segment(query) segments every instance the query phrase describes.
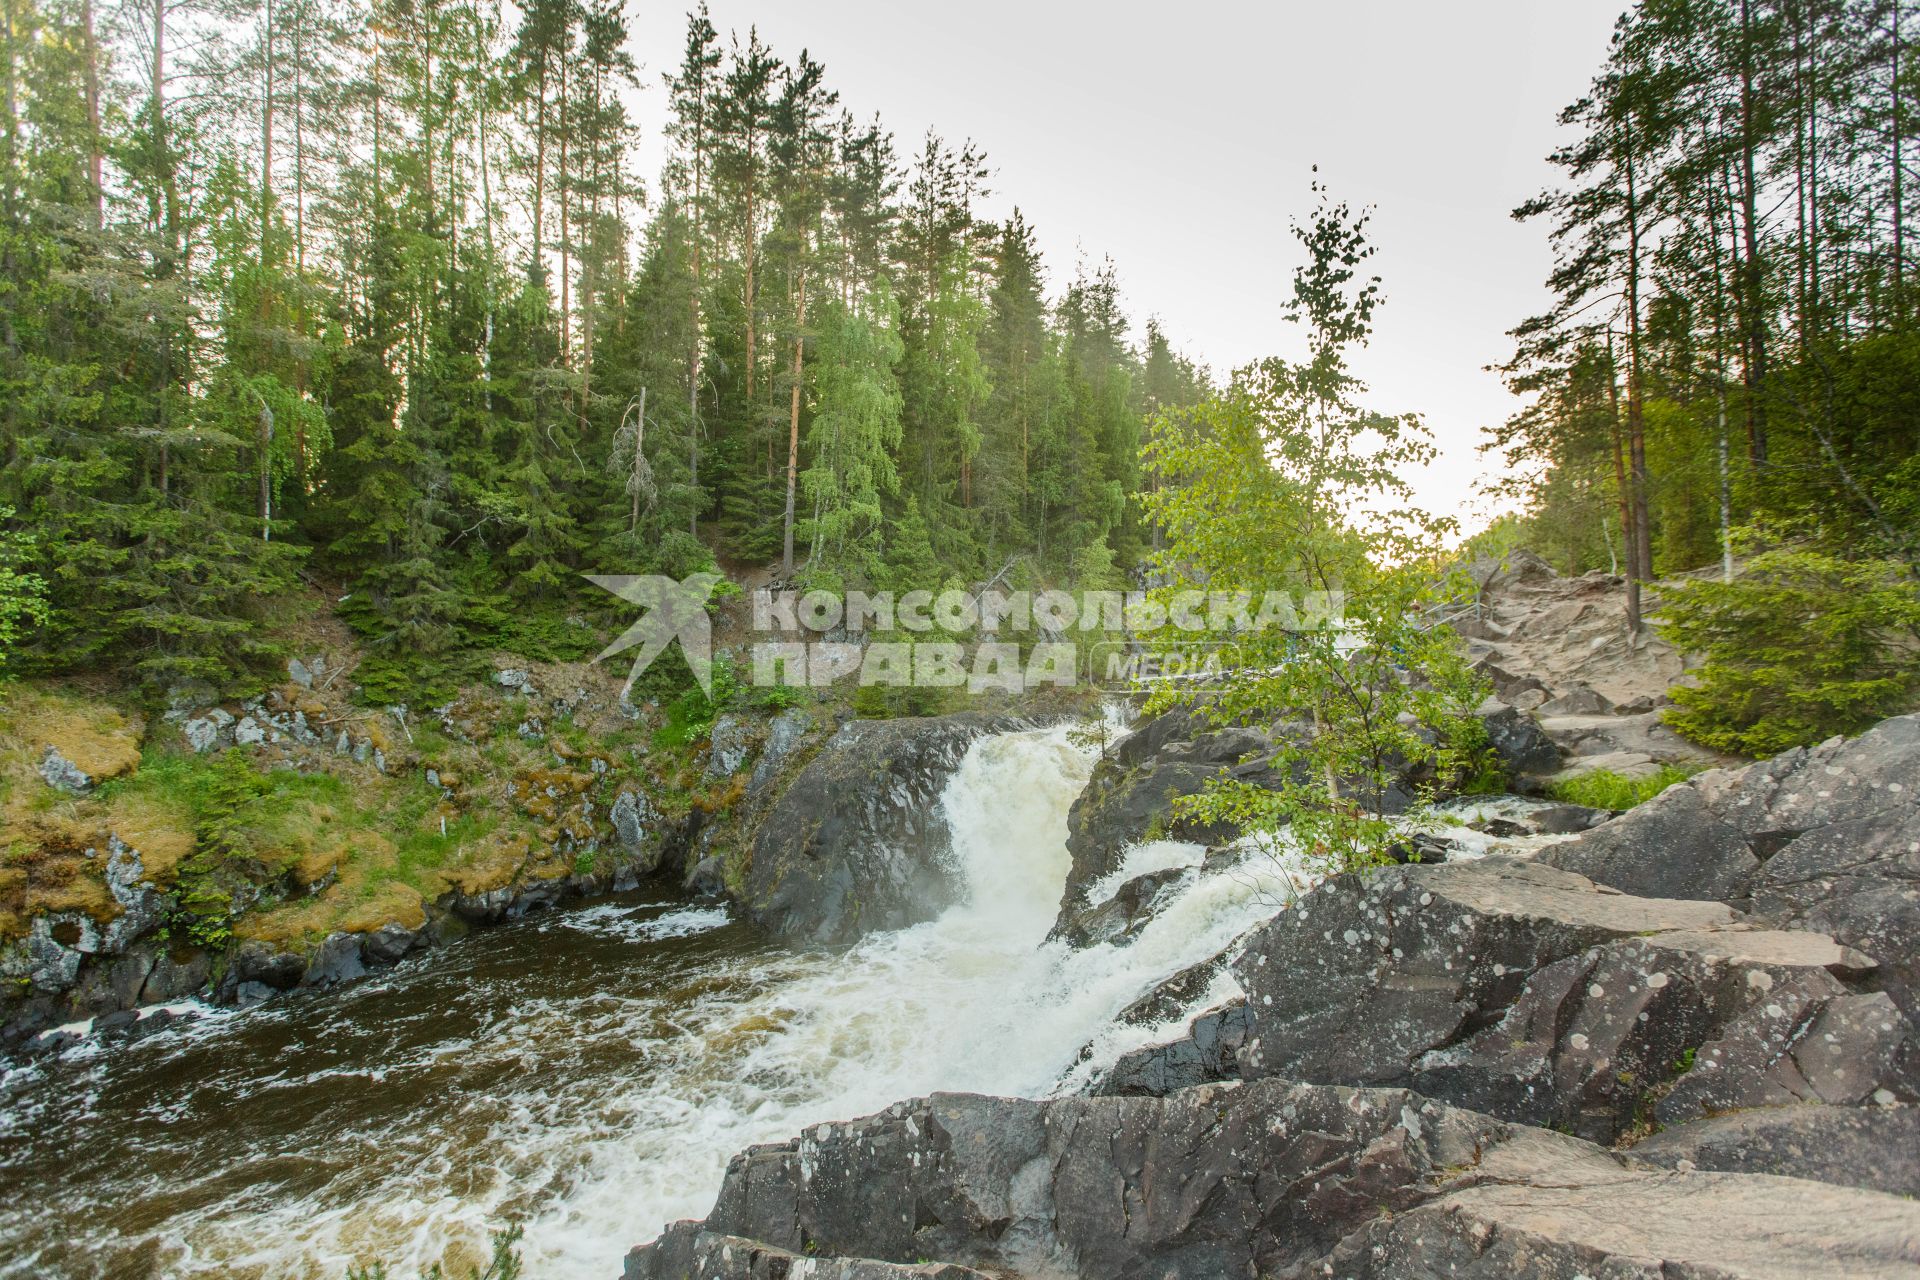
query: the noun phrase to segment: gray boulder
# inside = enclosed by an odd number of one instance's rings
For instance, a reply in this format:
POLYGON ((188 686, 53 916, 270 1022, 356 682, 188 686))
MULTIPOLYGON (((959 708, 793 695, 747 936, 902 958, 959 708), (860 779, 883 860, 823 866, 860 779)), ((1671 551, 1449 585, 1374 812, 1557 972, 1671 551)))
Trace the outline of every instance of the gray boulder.
POLYGON ((639 854, 652 850, 656 860, 638 869, 649 872, 655 868, 661 849, 661 841, 651 838, 661 816, 643 792, 631 789, 620 791, 609 810, 609 820, 622 847, 628 854, 639 854))
POLYGON ((1710 1117, 1657 1133, 1631 1148, 1633 1157, 1667 1167, 1778 1175, 1862 1188, 1913 1198, 1920 1197, 1920 1106, 1841 1107, 1815 1104, 1755 1109, 1710 1117))
POLYGON ((1912 1276, 1920 1262, 1920 1237, 1911 1219, 1916 1206, 1898 1197, 1792 1179, 1706 1172, 1621 1174, 1599 1152, 1563 1150, 1511 1172, 1483 1165, 1480 1180, 1409 1212, 1379 1215, 1328 1255, 1317 1274, 1352 1280, 1501 1280, 1521 1276, 1545 1280, 1887 1280, 1912 1276))
POLYGON ((298 953, 277 950, 266 944, 256 941, 243 942, 234 952, 228 974, 228 979, 242 987, 252 984, 279 991, 289 990, 299 985, 307 970, 307 959, 298 953))
POLYGON ((90 791, 94 785, 95 780, 71 760, 67 759, 55 746, 47 745, 39 767, 41 776, 49 786, 73 794, 84 794, 90 791))
POLYGON ((1417 1062, 1413 1086, 1425 1094, 1518 1121, 1560 1129, 1600 1143, 1611 1143, 1646 1116, 1663 1089, 1686 1068, 1697 1047, 1727 1035, 1754 1003, 1777 986, 1803 981, 1839 995, 1843 990, 1834 973, 1851 974, 1872 966, 1862 955, 1808 932, 1730 931, 1662 933, 1608 943, 1546 966, 1531 975, 1519 996, 1496 1024, 1457 1044, 1431 1050, 1417 1062))
POLYGON ((389 922, 373 932, 363 935, 361 942, 361 950, 364 960, 386 965, 394 965, 422 941, 419 933, 395 922, 389 922))
POLYGON ((1739 830, 1715 815, 1698 789, 1683 785, 1672 787, 1619 817, 1540 853, 1539 860, 1639 896, 1727 901, 1744 898, 1760 862, 1739 830))
POLYGON ((1920 1019, 1920 808, 1907 805, 1813 829, 1795 838, 1766 862, 1753 887, 1755 910, 1807 928, 1828 932, 1882 961, 1881 983, 1911 1019, 1920 1019))
POLYGON ((100 951, 100 936, 92 920, 83 913, 66 912, 33 917, 25 945, 27 977, 34 988, 47 993, 65 992, 77 982, 84 960, 100 951))
POLYGON ((716 855, 709 855, 699 860, 688 870, 682 886, 688 892, 703 898, 719 898, 725 895, 725 871, 722 859, 716 855))
POLYGON ((163 951, 156 956, 141 991, 140 1002, 146 1004, 163 1003, 180 999, 198 993, 208 985, 212 972, 212 962, 207 953, 198 949, 184 949, 177 952, 163 951))
POLYGON ((1691 1066, 1653 1110, 1661 1123, 1671 1125, 1737 1109, 1811 1103, 1851 1105, 1920 1101, 1920 1046, 1912 1026, 1884 993, 1849 994, 1823 975, 1806 974, 1764 990, 1720 1035, 1697 1048, 1691 1066))
POLYGON ((1107 900, 1062 915, 1053 930, 1053 936, 1063 938, 1074 947, 1087 947, 1107 943, 1122 945, 1130 943, 1153 918, 1160 902, 1200 873, 1196 867, 1175 867, 1141 875, 1126 881, 1107 900))
POLYGON ((335 933, 328 936, 310 956, 301 980, 302 986, 330 986, 358 979, 366 973, 362 957, 362 938, 359 934, 335 933))
POLYGON ((948 779, 972 743, 981 736, 1022 727, 1011 717, 969 713, 951 716, 850 722, 838 731, 787 787, 757 830, 739 899, 756 922, 791 942, 840 945, 873 931, 897 928, 930 919, 957 900, 961 887, 950 864, 950 835, 936 803, 948 779))
POLYGON ((143 861, 138 851, 125 844, 118 835, 109 835, 105 883, 122 913, 109 923, 103 943, 103 950, 121 951, 155 931, 160 924, 169 901, 146 877, 143 861))
POLYGON ((1235 1078, 1238 1054, 1251 1033, 1253 1019, 1242 998, 1193 1018, 1184 1036, 1169 1043, 1146 1047, 1124 1055, 1109 1069, 1094 1080, 1087 1092, 1097 1096, 1141 1096, 1164 1097, 1178 1090, 1235 1078))
POLYGON ((1492 706, 1483 711, 1481 719, 1488 735, 1488 743, 1501 767, 1510 777, 1521 778, 1551 774, 1561 766, 1559 750, 1531 714, 1514 707, 1492 706))
POLYGON ((1228 776, 1255 783, 1272 777, 1269 763, 1274 748, 1271 736, 1246 728, 1211 728, 1187 711, 1171 711, 1148 721, 1120 740, 1101 760, 1069 813, 1067 846, 1072 860, 1054 932, 1066 937, 1095 883, 1117 870, 1128 847, 1154 835, 1211 843, 1238 833, 1224 826, 1209 826, 1175 818, 1171 807, 1177 798, 1200 793, 1215 777, 1228 776))
POLYGON ((749 781, 749 792, 758 795, 778 777, 781 766, 803 739, 812 726, 812 717, 804 708, 794 707, 782 712, 768 724, 766 739, 749 781))
POLYGON ((181 726, 182 733, 190 749, 197 753, 204 753, 230 740, 229 730, 235 718, 222 708, 213 707, 202 716, 185 720, 181 726))
POLYGON ((1895 717, 1850 740, 1835 739, 1735 770, 1712 770, 1671 789, 1615 821, 1543 852, 1540 859, 1628 892, 1751 902, 1754 911, 1778 923, 1826 933, 1880 961, 1880 982, 1912 1020, 1920 1014, 1920 763, 1920 716, 1895 717))
POLYGON ((625 1276, 670 1276, 678 1280, 930 1280, 989 1280, 983 1273, 953 1264, 937 1263, 907 1264, 856 1258, 816 1257, 737 1237, 708 1231, 692 1221, 671 1224, 656 1242, 628 1259, 625 1276))
POLYGON ((709 778, 731 777, 743 767, 751 750, 754 734, 753 724, 745 717, 731 713, 720 715, 714 722, 709 733, 709 757, 704 771, 709 778))
POLYGON ((1406 1083, 1423 1054, 1458 1042, 1501 1019, 1535 971, 1608 942, 1676 930, 1718 930, 1735 924, 1735 914, 1724 904, 1631 897, 1603 889, 1583 877, 1523 859, 1491 856, 1479 860, 1389 867, 1367 878, 1344 874, 1323 883, 1250 937, 1233 966, 1255 1017, 1255 1034, 1240 1054, 1242 1074, 1361 1084, 1406 1083))
POLYGON ((1537 809, 1524 815, 1526 822, 1536 833, 1562 835, 1575 834, 1593 829, 1609 821, 1615 816, 1611 811, 1567 804, 1537 809))

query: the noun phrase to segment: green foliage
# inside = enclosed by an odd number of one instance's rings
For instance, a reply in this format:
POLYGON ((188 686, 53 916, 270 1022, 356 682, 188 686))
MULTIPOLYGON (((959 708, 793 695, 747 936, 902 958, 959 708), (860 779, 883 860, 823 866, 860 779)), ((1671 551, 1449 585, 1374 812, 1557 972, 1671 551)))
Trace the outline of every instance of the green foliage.
POLYGON ((1450 629, 1429 625, 1428 610, 1454 589, 1427 555, 1450 525, 1411 508, 1403 475, 1433 455, 1418 419, 1371 414, 1356 403, 1364 388, 1347 367, 1345 351, 1366 338, 1379 294, 1378 280, 1359 276, 1372 250, 1364 238, 1366 217, 1323 198, 1311 221, 1294 229, 1310 259, 1295 275, 1291 316, 1306 327, 1309 358, 1299 363, 1272 358, 1238 372, 1225 392, 1190 410, 1159 415, 1144 457, 1154 487, 1142 497, 1146 511, 1165 531, 1168 545, 1155 561, 1170 583, 1163 591, 1292 592, 1305 607, 1294 623, 1218 634, 1222 663, 1234 673, 1224 691, 1204 696, 1172 686, 1155 692, 1149 710, 1189 701, 1214 723, 1283 724, 1273 764, 1281 782, 1270 788, 1222 779, 1177 806, 1187 817, 1234 823, 1274 846, 1285 836, 1307 859, 1329 870, 1362 867, 1384 860, 1395 833, 1388 790, 1400 775, 1422 776, 1413 819, 1433 794, 1481 772, 1485 732, 1472 714, 1485 692, 1450 629))
POLYGON ((24 629, 30 625, 44 625, 48 620, 45 579, 23 569, 37 554, 37 541, 31 532, 13 527, 14 511, 0 504, 0 674, 5 673, 24 629))
POLYGON ((743 692, 733 663, 723 656, 715 659, 710 669, 711 696, 690 681, 682 693, 666 704, 666 719, 653 736, 654 746, 666 748, 686 747, 707 738, 715 719, 743 692))
POLYGON ((1920 686, 1920 665, 1913 656, 1920 639, 1920 584, 1906 565, 1886 560, 1846 560, 1810 548, 1788 547, 1760 552, 1733 582, 1692 581, 1670 587, 1661 615, 1675 644, 1706 657, 1693 685, 1676 686, 1666 721, 1687 737, 1720 750, 1760 757, 1864 729, 1882 717, 1910 709, 1920 686))
POLYGON ((442 702, 495 650, 558 661, 594 653, 615 620, 583 574, 752 570, 796 524, 815 579, 853 587, 971 581, 1021 559, 1062 577, 1098 542, 1124 574, 1141 550, 1132 490, 1142 413, 1190 401, 1205 381, 1152 324, 1142 350, 1130 346, 1113 266, 1079 272, 1052 308, 1032 230, 1017 213, 1002 226, 977 216, 990 168, 977 149, 928 137, 905 183, 886 127, 841 116, 819 63, 779 57, 753 34, 729 43, 704 14, 690 16, 683 64, 671 83, 670 157, 644 207, 626 104, 639 75, 618 3, 541 0, 503 14, 369 0, 291 10, 186 39, 193 68, 161 67, 163 81, 276 86, 279 96, 210 130, 195 98, 151 97, 149 79, 118 74, 158 43, 117 21, 85 31, 83 5, 57 0, 17 12, 5 63, 15 121, 0 160, 0 503, 33 538, 0 544, 0 652, 21 671, 126 670, 155 701, 255 686, 283 656, 266 637, 278 597, 323 592, 356 632, 362 693, 373 704, 442 702), (293 156, 258 132, 274 118, 301 122, 293 156), (798 433, 798 490, 786 515, 789 432, 798 433))
POLYGON ((1628 777, 1609 770, 1596 770, 1552 784, 1548 789, 1549 798, 1564 803, 1599 809, 1622 811, 1636 807, 1690 776, 1693 771, 1671 765, 1662 765, 1652 775, 1628 777))
POLYGON ((1491 488, 1525 503, 1523 541, 1570 574, 1600 567, 1647 580, 1719 561, 1740 525, 1790 526, 1826 554, 1920 565, 1920 330, 1900 160, 1902 136, 1911 136, 1909 67, 1901 52, 1915 40, 1915 12, 1873 0, 1772 6, 1712 0, 1704 3, 1626 5, 1589 87, 1560 116, 1567 135, 1550 156, 1561 177, 1514 216, 1551 222, 1553 307, 1514 326, 1514 356, 1502 369, 1525 406, 1488 435, 1508 465, 1491 488))

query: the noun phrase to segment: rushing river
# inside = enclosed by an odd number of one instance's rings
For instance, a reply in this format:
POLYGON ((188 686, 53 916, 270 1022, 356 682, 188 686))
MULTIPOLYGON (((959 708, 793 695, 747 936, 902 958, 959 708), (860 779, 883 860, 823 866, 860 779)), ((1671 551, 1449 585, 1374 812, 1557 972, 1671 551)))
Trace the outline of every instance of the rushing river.
MULTIPOLYGON (((643 894, 548 912, 477 936, 340 991, 294 997, 245 1013, 215 1012, 132 1045, 82 1048, 30 1068, 0 1112, 0 1274, 41 1277, 342 1277, 349 1265, 383 1259, 397 1280, 442 1260, 456 1276, 481 1257, 489 1227, 520 1221, 529 1280, 613 1280, 625 1251, 673 1219, 706 1214, 733 1151, 937 1089, 1037 1096, 1075 1087, 1088 1072, 1152 1035, 1111 1025, 1114 1014, 1160 979, 1210 954, 1271 911, 1282 882, 1234 875, 1197 879, 1129 946, 1074 951, 1044 941, 1067 873, 1066 816, 1092 761, 1064 727, 981 739, 949 782, 942 802, 971 899, 928 924, 867 939, 844 954, 800 955, 771 944, 718 907, 691 906, 643 894)), ((1197 846, 1164 842, 1134 851, 1127 874, 1200 858, 1197 846)))

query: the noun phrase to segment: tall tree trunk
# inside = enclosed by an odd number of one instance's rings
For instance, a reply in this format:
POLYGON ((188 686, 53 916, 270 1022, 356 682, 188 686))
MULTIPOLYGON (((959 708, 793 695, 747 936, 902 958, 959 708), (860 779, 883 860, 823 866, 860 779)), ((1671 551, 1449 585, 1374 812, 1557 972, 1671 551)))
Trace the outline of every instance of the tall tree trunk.
POLYGON ((294 189, 294 239, 296 275, 304 281, 304 206, 305 184, 304 116, 306 108, 304 88, 305 18, 304 13, 292 31, 293 49, 293 67, 294 189))
POLYGON ((1768 451, 1766 411, 1763 396, 1767 365, 1766 320, 1764 310, 1764 273, 1759 243, 1755 157, 1759 142, 1756 135, 1751 0, 1740 0, 1740 90, 1742 193, 1745 245, 1743 318, 1747 328, 1746 397, 1750 462, 1757 473, 1766 466, 1768 451))
POLYGON ((704 136, 705 88, 704 82, 696 96, 693 129, 693 166, 694 194, 692 212, 692 258, 694 285, 689 301, 690 320, 688 366, 688 451, 690 487, 696 495, 689 512, 689 533, 697 538, 700 507, 697 495, 699 487, 699 419, 698 404, 702 359, 701 304, 704 282, 703 266, 704 206, 704 136))
POLYGON ((1810 339, 1808 268, 1807 152, 1805 145, 1805 120, 1810 99, 1806 69, 1805 33, 1807 13, 1807 0, 1800 0, 1793 8, 1794 44, 1793 54, 1794 112, 1794 138, 1793 142, 1797 261, 1795 265, 1797 315, 1800 341, 1804 348, 1810 339))
POLYGON ((557 177, 561 225, 560 239, 561 257, 559 321, 559 350, 562 365, 570 363, 571 345, 570 277, 571 269, 571 251, 570 194, 572 182, 569 164, 569 143, 571 131, 569 84, 566 58, 562 57, 560 67, 559 101, 556 108, 560 140, 560 153, 557 177))
POLYGON ((263 83, 260 193, 259 200, 259 244, 258 253, 262 282, 259 310, 259 323, 264 331, 272 322, 272 290, 270 282, 270 232, 273 209, 273 191, 275 86, 274 82, 275 58, 274 0, 264 0, 263 9, 264 28, 262 45, 263 83))
MULTIPOLYGON (((97 232, 104 228, 104 197, 103 146, 101 124, 98 46, 92 0, 83 0, 82 11, 85 45, 85 88, 89 135, 89 176, 91 191, 93 229, 97 232)), ((11 120, 13 104, 9 101, 8 109, 11 120)))
POLYGON ((1617 372, 1614 366, 1611 335, 1609 335, 1608 388, 1612 411, 1609 420, 1619 513, 1627 573, 1626 615, 1629 634, 1638 636, 1642 626, 1641 589, 1636 570, 1639 560, 1636 544, 1636 530, 1621 419, 1617 372))
POLYGON ((1641 274, 1641 206, 1636 177, 1634 151, 1635 141, 1629 128, 1625 142, 1624 169, 1627 199, 1628 245, 1627 306, 1628 314, 1628 370, 1627 433, 1631 474, 1631 499, 1637 557, 1629 568, 1631 574, 1644 582, 1653 577, 1650 543, 1649 485, 1645 446, 1643 380, 1641 358, 1640 278, 1641 274))
POLYGON ((1899 0, 1893 0, 1890 81, 1890 112, 1892 179, 1891 200, 1892 204, 1893 258, 1892 263, 1895 317, 1897 322, 1904 322, 1906 311, 1903 281, 1904 273, 1904 242, 1902 185, 1903 181, 1903 167, 1902 99, 1900 91, 1900 62, 1902 49, 1900 24, 1901 12, 1899 0))
POLYGON ((535 136, 536 142, 536 167, 533 194, 532 242, 533 247, 531 273, 535 279, 544 278, 543 261, 543 226, 546 148, 547 144, 547 105, 545 92, 547 68, 547 54, 543 51, 540 55, 539 71, 537 76, 535 136))
POLYGON ((755 143, 753 131, 749 129, 747 135, 747 171, 745 187, 744 278, 745 328, 745 380, 746 398, 750 407, 754 396, 756 351, 755 298, 756 227, 754 207, 755 143))
MULTIPOLYGON (((152 0, 153 29, 151 79, 151 103, 155 161, 162 169, 156 177, 161 188, 164 258, 159 275, 170 279, 180 268, 180 244, 176 177, 168 149, 164 93, 165 75, 167 0, 152 0)), ((158 422, 161 430, 159 479, 161 494, 166 495, 170 481, 170 447, 164 433, 170 428, 170 405, 173 375, 173 337, 163 312, 160 322, 161 374, 158 402, 158 422)))
POLYGON ((803 266, 798 281, 795 336, 793 347, 793 382, 791 390, 786 492, 783 532, 782 575, 790 578, 794 570, 794 532, 800 416, 801 411, 806 300, 806 274, 803 266))
POLYGON ((642 477, 645 468, 644 453, 645 408, 648 389, 643 385, 640 390, 633 462, 629 486, 631 493, 630 520, 630 534, 636 535, 641 507, 642 477))

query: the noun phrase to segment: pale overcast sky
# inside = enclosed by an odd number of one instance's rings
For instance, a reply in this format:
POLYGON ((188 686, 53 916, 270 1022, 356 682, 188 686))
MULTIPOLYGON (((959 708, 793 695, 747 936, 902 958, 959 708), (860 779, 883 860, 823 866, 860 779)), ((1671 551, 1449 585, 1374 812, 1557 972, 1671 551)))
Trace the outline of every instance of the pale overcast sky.
MULTIPOLYGON (((929 125, 954 141, 975 138, 996 170, 989 216, 1019 204, 1037 231, 1055 292, 1071 275, 1076 254, 1114 257, 1135 333, 1153 313, 1187 354, 1222 371, 1261 355, 1298 352, 1296 332, 1279 310, 1297 255, 1286 230, 1289 215, 1307 210, 1314 163, 1337 197, 1378 206, 1372 229, 1387 297, 1372 345, 1358 363, 1380 411, 1424 413, 1444 453, 1416 485, 1429 508, 1483 521, 1473 482, 1496 463, 1476 453, 1482 425, 1505 418, 1515 403, 1486 365, 1508 355, 1507 328, 1543 305, 1549 257, 1544 226, 1512 222, 1509 210, 1550 181, 1557 112, 1581 93, 1603 58, 1621 0, 1398 0, 1069 4, 975 0, 960 5, 864 0, 709 0, 721 33, 754 25, 783 59, 808 48, 856 117, 878 111, 908 157, 929 125)), ((687 5, 654 1, 632 7, 633 48, 649 84, 642 119, 649 162, 660 156, 661 72, 678 64, 687 5)))

